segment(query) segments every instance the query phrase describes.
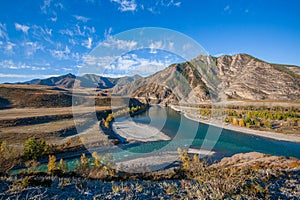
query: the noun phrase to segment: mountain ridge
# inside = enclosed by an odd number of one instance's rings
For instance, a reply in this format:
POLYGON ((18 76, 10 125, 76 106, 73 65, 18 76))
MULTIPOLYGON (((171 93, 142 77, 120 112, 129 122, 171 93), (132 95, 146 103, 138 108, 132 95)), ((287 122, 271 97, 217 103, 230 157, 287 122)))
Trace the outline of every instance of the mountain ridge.
POLYGON ((177 102, 182 100, 188 102, 195 102, 207 101, 220 90, 218 84, 222 83, 223 89, 227 99, 240 99, 261 100, 265 99, 278 100, 295 100, 300 99, 300 67, 294 65, 290 65, 269 63, 248 54, 223 55, 218 57, 204 56, 199 56, 189 61, 182 63, 175 63, 158 72, 147 77, 142 77, 138 75, 127 77, 116 78, 104 77, 93 74, 87 74, 77 77, 72 74, 63 75, 58 77, 51 77, 47 79, 35 79, 23 83, 27 84, 57 86, 64 88, 69 88, 73 87, 76 77, 79 82, 81 87, 97 88, 104 89, 112 89, 112 94, 130 96, 141 99, 146 102, 155 103, 166 103, 177 102))
POLYGON ((77 76, 70 73, 67 73, 69 74, 59 76, 55 76, 44 79, 33 79, 29 81, 21 82, 16 83, 19 84, 39 85, 50 86, 54 86, 62 88, 66 88, 68 89, 73 88, 75 81, 76 80, 79 85, 77 86, 81 87, 86 88, 91 88, 108 89, 113 87, 117 84, 123 85, 128 83, 134 80, 142 78, 141 76, 137 75, 131 76, 127 76, 116 78, 106 77, 94 74, 85 74, 81 76, 77 76))

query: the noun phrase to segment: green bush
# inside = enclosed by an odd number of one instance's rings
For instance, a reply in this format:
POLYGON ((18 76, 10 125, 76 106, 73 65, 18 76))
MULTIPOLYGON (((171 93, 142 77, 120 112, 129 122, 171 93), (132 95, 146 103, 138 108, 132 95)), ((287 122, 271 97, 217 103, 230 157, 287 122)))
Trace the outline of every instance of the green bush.
POLYGON ((23 156, 25 160, 36 160, 44 155, 45 151, 46 153, 47 148, 45 140, 38 140, 34 138, 30 138, 26 140, 24 144, 24 152, 23 156))

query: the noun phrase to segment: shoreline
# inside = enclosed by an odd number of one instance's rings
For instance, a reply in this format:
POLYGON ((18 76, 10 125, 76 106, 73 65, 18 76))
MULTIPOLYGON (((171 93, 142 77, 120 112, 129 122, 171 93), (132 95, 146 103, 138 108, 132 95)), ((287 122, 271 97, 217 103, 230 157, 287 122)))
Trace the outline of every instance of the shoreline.
POLYGON ((238 132, 238 133, 252 135, 265 138, 272 139, 276 140, 289 142, 300 143, 300 136, 291 135, 287 135, 282 133, 277 133, 269 131, 263 131, 245 128, 231 125, 227 125, 223 123, 222 125, 206 120, 199 119, 198 117, 192 114, 189 114, 185 112, 177 106, 171 105, 169 105, 170 108, 176 111, 180 112, 188 119, 205 124, 214 126, 228 130, 238 132))
POLYGON ((114 121, 111 126, 113 132, 123 138, 128 142, 136 141, 141 142, 165 141, 170 140, 172 139, 164 133, 162 132, 158 129, 154 127, 151 127, 147 125, 140 123, 136 123, 132 121, 129 121, 125 119, 125 121, 114 121))

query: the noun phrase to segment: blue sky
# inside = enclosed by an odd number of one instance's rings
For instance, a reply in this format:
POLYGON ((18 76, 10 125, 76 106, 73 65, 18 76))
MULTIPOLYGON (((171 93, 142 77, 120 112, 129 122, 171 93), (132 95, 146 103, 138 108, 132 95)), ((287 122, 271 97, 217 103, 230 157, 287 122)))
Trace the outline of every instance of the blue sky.
MULTIPOLYGON (((10 0, 1 2, 0 11, 0 82, 28 80, 37 77, 44 77, 69 73, 77 73, 83 63, 84 58, 99 44, 111 36, 130 29, 142 27, 161 27, 178 31, 192 38, 202 45, 207 52, 212 55, 247 53, 259 58, 270 62, 300 65, 300 2, 285 0, 279 1, 263 0, 156 0, 64 0, 60 1, 52 0, 10 0)), ((162 61, 155 59, 150 61, 157 62, 161 65, 162 61)))

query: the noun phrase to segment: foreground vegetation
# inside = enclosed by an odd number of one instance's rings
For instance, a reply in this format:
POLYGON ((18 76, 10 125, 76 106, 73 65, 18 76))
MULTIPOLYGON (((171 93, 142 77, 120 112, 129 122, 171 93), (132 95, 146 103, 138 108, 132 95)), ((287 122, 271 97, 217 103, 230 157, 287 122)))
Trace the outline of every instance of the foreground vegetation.
POLYGON ((100 155, 94 152, 90 158, 83 154, 72 171, 69 170, 67 164, 61 158, 58 162, 53 155, 49 156, 47 168, 47 172, 37 172, 32 169, 17 175, 2 175, 0 185, 0 198, 38 199, 45 198, 68 199, 139 199, 152 198, 157 199, 161 198, 182 199, 260 199, 296 198, 300 196, 300 190, 295 188, 299 187, 300 169, 300 161, 295 159, 288 160, 285 166, 270 165, 262 161, 247 165, 237 161, 209 164, 204 160, 199 160, 197 155, 189 156, 186 150, 178 149, 179 158, 181 165, 177 168, 155 172, 135 173, 127 173, 115 169, 110 155, 100 155))

